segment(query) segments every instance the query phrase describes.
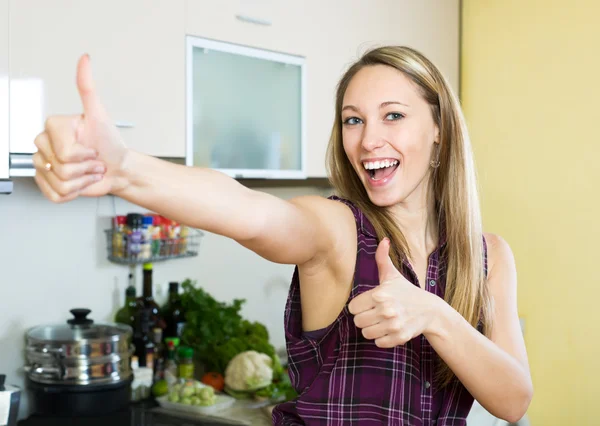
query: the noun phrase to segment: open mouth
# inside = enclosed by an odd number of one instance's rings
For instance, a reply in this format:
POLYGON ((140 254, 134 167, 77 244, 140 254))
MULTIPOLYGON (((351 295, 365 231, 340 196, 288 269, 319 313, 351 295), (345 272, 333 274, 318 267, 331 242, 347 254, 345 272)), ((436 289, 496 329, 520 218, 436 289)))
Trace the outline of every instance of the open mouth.
POLYGON ((399 161, 395 159, 385 159, 383 160, 371 161, 367 161, 363 162, 363 166, 372 181, 381 181, 391 177, 394 172, 395 172, 399 165, 399 161))

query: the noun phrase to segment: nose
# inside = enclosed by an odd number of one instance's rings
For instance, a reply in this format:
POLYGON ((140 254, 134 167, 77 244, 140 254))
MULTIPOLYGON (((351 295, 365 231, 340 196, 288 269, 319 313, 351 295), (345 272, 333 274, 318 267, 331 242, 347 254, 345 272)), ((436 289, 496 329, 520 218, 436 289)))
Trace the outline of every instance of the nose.
POLYGON ((367 151, 373 151, 384 146, 386 142, 382 132, 378 129, 377 122, 373 123, 365 124, 363 128, 362 143, 363 148, 367 151))

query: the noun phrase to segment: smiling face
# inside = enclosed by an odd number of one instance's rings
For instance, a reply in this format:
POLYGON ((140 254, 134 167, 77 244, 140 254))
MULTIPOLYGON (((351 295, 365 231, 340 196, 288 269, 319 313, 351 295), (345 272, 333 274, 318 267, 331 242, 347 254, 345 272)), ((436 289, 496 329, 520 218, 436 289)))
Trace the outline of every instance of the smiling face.
POLYGON ((363 184, 372 203, 381 207, 388 207, 414 199, 423 200, 426 192, 431 160, 434 156, 434 145, 439 139, 439 130, 433 119, 430 105, 425 101, 416 85, 400 71, 386 65, 375 65, 362 68, 351 80, 344 95, 341 115, 343 148, 350 162, 363 184))

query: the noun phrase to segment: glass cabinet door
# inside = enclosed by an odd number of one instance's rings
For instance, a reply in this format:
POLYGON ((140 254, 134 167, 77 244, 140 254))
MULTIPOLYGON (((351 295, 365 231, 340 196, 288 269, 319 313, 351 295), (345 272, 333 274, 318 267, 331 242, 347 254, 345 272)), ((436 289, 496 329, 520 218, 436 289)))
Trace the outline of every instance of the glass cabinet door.
POLYGON ((233 177, 256 178, 305 178, 304 112, 305 98, 304 94, 305 74, 304 58, 188 36, 187 56, 187 164, 219 170, 233 177))

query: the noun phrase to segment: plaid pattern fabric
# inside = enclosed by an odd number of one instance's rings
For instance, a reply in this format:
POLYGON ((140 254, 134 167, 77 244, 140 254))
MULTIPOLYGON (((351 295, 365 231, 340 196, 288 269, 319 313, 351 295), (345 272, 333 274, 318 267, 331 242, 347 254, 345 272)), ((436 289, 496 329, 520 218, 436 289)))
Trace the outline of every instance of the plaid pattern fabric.
MULTIPOLYGON (((278 425, 317 425, 340 426, 357 425, 464 426, 474 399, 457 379, 444 389, 439 389, 434 382, 434 375, 439 358, 424 336, 420 335, 403 345, 390 349, 378 348, 373 341, 365 339, 355 325, 346 305, 336 320, 326 328, 314 333, 303 333, 302 326, 298 269, 293 276, 285 311, 285 326, 290 378, 299 395, 296 400, 279 404, 273 411, 273 424, 278 425)), ((357 259, 353 286, 349 300, 379 284, 375 253, 378 243, 372 223, 350 202, 333 196, 332 199, 346 203, 353 211, 357 225, 358 235, 357 259)), ((439 246, 430 256, 425 289, 443 298, 445 286, 445 269, 444 258, 445 236, 442 232, 439 246)), ((410 265, 405 263, 405 277, 418 286, 417 276, 410 265)))

